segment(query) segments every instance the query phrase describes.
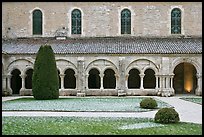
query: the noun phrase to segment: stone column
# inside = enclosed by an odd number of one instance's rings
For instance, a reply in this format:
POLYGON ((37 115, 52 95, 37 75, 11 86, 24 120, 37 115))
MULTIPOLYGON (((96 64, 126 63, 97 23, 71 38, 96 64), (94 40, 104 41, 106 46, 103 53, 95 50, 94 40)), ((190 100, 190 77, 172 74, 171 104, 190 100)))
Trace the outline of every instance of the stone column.
POLYGON ((164 90, 166 87, 166 76, 163 76, 162 82, 163 88, 164 90))
POLYGON ((20 76, 22 80, 22 86, 21 90, 24 90, 25 88, 25 83, 26 73, 25 75, 21 74, 20 76))
POLYGON ((76 85, 75 89, 78 89, 78 75, 76 74, 74 74, 76 81, 76 85))
POLYGON ((27 75, 25 74, 26 75, 22 74, 20 76, 22 80, 22 86, 19 92, 20 95, 25 95, 26 94, 25 91, 26 93, 25 86, 25 79, 27 75))
POLYGON ((78 87, 77 92, 77 96, 85 96, 85 75, 84 74, 85 72, 84 67, 85 69, 84 64, 84 58, 79 58, 77 62, 77 71, 78 79, 77 86, 78 84, 77 89, 78 87))
POLYGON ((89 74, 86 74, 85 77, 85 89, 88 89, 88 80, 89 74))
POLYGON ((170 87, 170 76, 167 76, 166 79, 166 88, 169 89, 170 87))
POLYGON ((65 89, 64 88, 64 80, 65 74, 59 74, 61 82, 61 90, 65 89))
POLYGON ((2 73, 2 93, 5 93, 6 91, 6 75, 3 75, 2 73))
POLYGON ((202 74, 197 73, 196 78, 197 76, 197 86, 198 84, 196 91, 195 95, 196 94, 197 95, 202 95, 202 74))
POLYGON ((103 80, 104 74, 100 74, 100 79, 101 79, 100 83, 101 81, 100 85, 101 83, 100 89, 103 90, 104 89, 103 84, 103 80))
POLYGON ((120 77, 119 82, 118 88, 119 86, 118 92, 118 96, 121 96, 126 95, 126 91, 127 87, 126 84, 125 69, 125 58, 123 57, 119 57, 119 79, 120 77))
POLYGON ((143 83, 143 79, 145 75, 146 74, 139 74, 141 80, 140 84, 141 82, 140 89, 144 89, 143 83))
POLYGON ((7 90, 10 96, 11 94, 12 96, 13 91, 12 93, 11 84, 11 79, 12 75, 9 74, 5 77, 7 77, 7 90))
POLYGON ((170 81, 171 85, 170 88, 172 95, 175 95, 175 92, 173 86, 173 80, 174 74, 173 74, 171 75, 170 76, 170 81))
POLYGON ((125 77, 125 88, 128 89, 128 81, 129 75, 128 73, 125 77))
POLYGON ((156 91, 158 88, 158 84, 159 80, 158 82, 158 77, 159 76, 155 75, 156 79, 156 91))
POLYGON ((118 86, 119 76, 116 74, 114 74, 116 81, 116 88, 114 89, 118 89, 119 87, 118 88, 119 84, 118 86))

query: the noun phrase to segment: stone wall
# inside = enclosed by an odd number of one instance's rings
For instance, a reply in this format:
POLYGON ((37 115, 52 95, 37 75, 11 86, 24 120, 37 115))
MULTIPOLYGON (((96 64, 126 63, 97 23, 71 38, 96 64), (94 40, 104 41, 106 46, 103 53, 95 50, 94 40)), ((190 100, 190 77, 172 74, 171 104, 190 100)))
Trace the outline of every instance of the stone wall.
POLYGON ((67 37, 76 37, 73 35, 71 35, 71 11, 76 8, 82 11, 82 35, 79 37, 93 37, 116 36, 121 36, 120 29, 120 13, 124 8, 128 8, 131 12, 132 16, 131 17, 132 30, 131 36, 135 36, 148 37, 154 36, 161 37, 172 36, 170 32, 171 20, 171 10, 174 8, 180 8, 182 12, 182 35, 191 36, 202 36, 202 2, 131 2, 127 2, 123 3, 117 2, 60 2, 55 3, 51 2, 2 2, 2 37, 14 38, 19 37, 33 37, 32 32, 32 11, 36 9, 40 9, 43 13, 43 37, 54 37, 55 31, 64 27, 68 30, 67 37))

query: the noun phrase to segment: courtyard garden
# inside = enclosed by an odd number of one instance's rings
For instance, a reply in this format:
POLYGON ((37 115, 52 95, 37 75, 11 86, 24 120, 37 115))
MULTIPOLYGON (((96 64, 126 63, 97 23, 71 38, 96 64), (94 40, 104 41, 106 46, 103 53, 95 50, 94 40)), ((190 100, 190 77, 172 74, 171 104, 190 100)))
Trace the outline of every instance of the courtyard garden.
POLYGON ((7 110, 14 110, 39 111, 78 111, 83 112, 88 111, 111 112, 144 112, 166 107, 172 107, 172 106, 166 103, 156 99, 158 105, 155 109, 151 109, 141 108, 140 106, 140 102, 146 97, 122 97, 124 98, 116 97, 70 97, 68 98, 63 98, 48 100, 36 100, 33 98, 22 98, 8 101, 2 102, 2 110, 6 111, 7 110))
POLYGON ((2 134, 5 135, 202 135, 202 124, 197 124, 180 122, 178 123, 166 124, 154 123, 154 119, 144 118, 119 118, 115 117, 109 118, 106 117, 100 118, 76 117, 2 117, 2 134))
MULTIPOLYGON (((22 116, 2 116, 2 134, 5 135, 202 135, 202 124, 198 124, 182 122, 164 124, 155 122, 154 118, 144 118, 122 117, 76 117, 56 116, 58 117, 50 116, 37 116, 39 117, 29 116, 24 117, 22 116)), ((59 99, 45 100, 37 100, 32 97, 21 98, 2 102, 2 111, 45 111, 49 112, 53 111, 74 112, 116 112, 143 112, 147 111, 158 110, 162 108, 172 108, 172 106, 160 100, 155 99, 158 105, 155 109, 146 109, 140 107, 140 102, 148 97, 110 97, 60 97, 59 99)))

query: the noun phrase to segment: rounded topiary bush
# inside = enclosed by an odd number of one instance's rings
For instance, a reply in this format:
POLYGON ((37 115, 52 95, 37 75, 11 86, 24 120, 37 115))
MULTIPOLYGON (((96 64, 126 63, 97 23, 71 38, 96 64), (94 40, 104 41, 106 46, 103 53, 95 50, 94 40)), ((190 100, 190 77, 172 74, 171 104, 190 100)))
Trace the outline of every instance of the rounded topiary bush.
POLYGON ((141 108, 152 109, 157 107, 157 103, 155 99, 151 98, 146 98, 144 99, 140 102, 140 106, 141 108))
POLYGON ((160 123, 166 123, 164 124, 169 123, 175 123, 179 122, 180 118, 179 119, 179 114, 174 110, 176 109, 170 108, 162 108, 156 113, 154 118, 155 122, 160 123))
POLYGON ((50 45, 42 45, 38 51, 34 65, 34 67, 32 79, 32 90, 34 98, 37 99, 41 100, 48 99, 55 99, 59 98, 59 84, 58 73, 57 69, 56 64, 54 53, 50 45))

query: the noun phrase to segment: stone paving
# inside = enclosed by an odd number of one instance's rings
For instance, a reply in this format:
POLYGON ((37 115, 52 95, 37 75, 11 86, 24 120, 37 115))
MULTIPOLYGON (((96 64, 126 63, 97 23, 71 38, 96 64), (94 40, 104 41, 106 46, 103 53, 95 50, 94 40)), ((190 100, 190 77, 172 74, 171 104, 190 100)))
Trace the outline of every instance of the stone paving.
MULTIPOLYGON (((78 117, 136 117, 154 118, 155 115, 158 110, 154 110, 156 111, 142 112, 53 112, 33 111, 2 111, 2 116, 64 116, 73 117, 71 116, 78 117)), ((153 97, 170 104, 170 105, 174 106, 175 110, 179 113, 180 121, 183 122, 190 122, 195 123, 202 124, 202 105, 179 99, 181 96, 166 97, 152 96, 153 97)), ((10 100, 23 97, 33 97, 31 96, 18 96, 14 97, 12 96, 10 97, 2 97, 2 101, 10 100)))

